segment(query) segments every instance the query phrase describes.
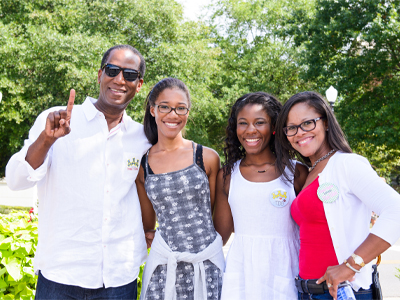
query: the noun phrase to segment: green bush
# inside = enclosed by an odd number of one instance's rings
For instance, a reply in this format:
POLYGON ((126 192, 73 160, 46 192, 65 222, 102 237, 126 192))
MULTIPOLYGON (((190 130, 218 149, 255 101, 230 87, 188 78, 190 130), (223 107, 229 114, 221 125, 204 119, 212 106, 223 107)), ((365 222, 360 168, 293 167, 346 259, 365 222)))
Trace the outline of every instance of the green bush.
POLYGON ((37 219, 33 218, 31 220, 28 212, 14 212, 7 214, 0 214, 0 299, 34 299, 35 289, 37 278, 34 273, 33 264, 33 259, 38 239, 37 219))

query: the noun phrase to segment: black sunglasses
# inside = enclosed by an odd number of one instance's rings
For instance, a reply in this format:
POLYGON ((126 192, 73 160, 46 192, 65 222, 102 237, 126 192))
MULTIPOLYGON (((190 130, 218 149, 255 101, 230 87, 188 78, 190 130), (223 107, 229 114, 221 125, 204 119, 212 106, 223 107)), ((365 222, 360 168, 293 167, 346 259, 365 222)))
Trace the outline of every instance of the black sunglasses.
POLYGON ((116 77, 120 72, 122 69, 124 79, 131 82, 135 81, 138 78, 140 78, 140 71, 134 70, 135 69, 122 68, 118 66, 111 64, 106 64, 101 68, 104 69, 107 76, 112 77, 116 77))

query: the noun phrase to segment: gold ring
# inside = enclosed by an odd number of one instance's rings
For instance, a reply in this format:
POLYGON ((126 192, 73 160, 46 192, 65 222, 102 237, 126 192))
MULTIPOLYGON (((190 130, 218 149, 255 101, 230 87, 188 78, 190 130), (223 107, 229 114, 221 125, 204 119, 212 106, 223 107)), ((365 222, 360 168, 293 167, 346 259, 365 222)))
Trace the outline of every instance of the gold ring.
POLYGON ((327 286, 328 288, 332 287, 332 284, 328 283, 327 282, 327 286))

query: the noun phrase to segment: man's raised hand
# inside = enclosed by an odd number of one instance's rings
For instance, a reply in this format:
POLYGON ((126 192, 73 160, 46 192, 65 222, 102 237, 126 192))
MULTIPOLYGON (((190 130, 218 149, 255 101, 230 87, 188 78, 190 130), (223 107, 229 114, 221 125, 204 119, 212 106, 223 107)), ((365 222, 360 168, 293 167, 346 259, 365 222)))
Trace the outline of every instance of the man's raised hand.
POLYGON ((70 120, 75 98, 75 90, 71 89, 68 103, 66 109, 52 112, 48 116, 46 122, 45 131, 45 135, 55 140, 66 135, 70 133, 71 130, 70 125, 70 120))

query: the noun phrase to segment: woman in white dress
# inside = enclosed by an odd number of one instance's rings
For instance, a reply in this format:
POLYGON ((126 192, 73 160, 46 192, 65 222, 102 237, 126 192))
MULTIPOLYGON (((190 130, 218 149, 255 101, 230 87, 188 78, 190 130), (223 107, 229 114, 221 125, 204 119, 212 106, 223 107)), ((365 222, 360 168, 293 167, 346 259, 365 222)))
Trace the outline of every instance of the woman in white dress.
POLYGON ((302 187, 308 171, 303 165, 295 164, 295 176, 291 173, 281 174, 276 165, 276 156, 274 144, 274 129, 277 118, 282 106, 276 98, 264 92, 259 92, 244 95, 233 105, 227 128, 224 151, 226 163, 217 176, 217 192, 213 219, 215 228, 220 234, 225 244, 233 231, 235 236, 228 253, 223 281, 222 299, 231 300, 280 299, 284 300, 297 298, 297 292, 293 278, 298 274, 298 254, 299 248, 298 229, 290 215, 290 205, 302 187))

